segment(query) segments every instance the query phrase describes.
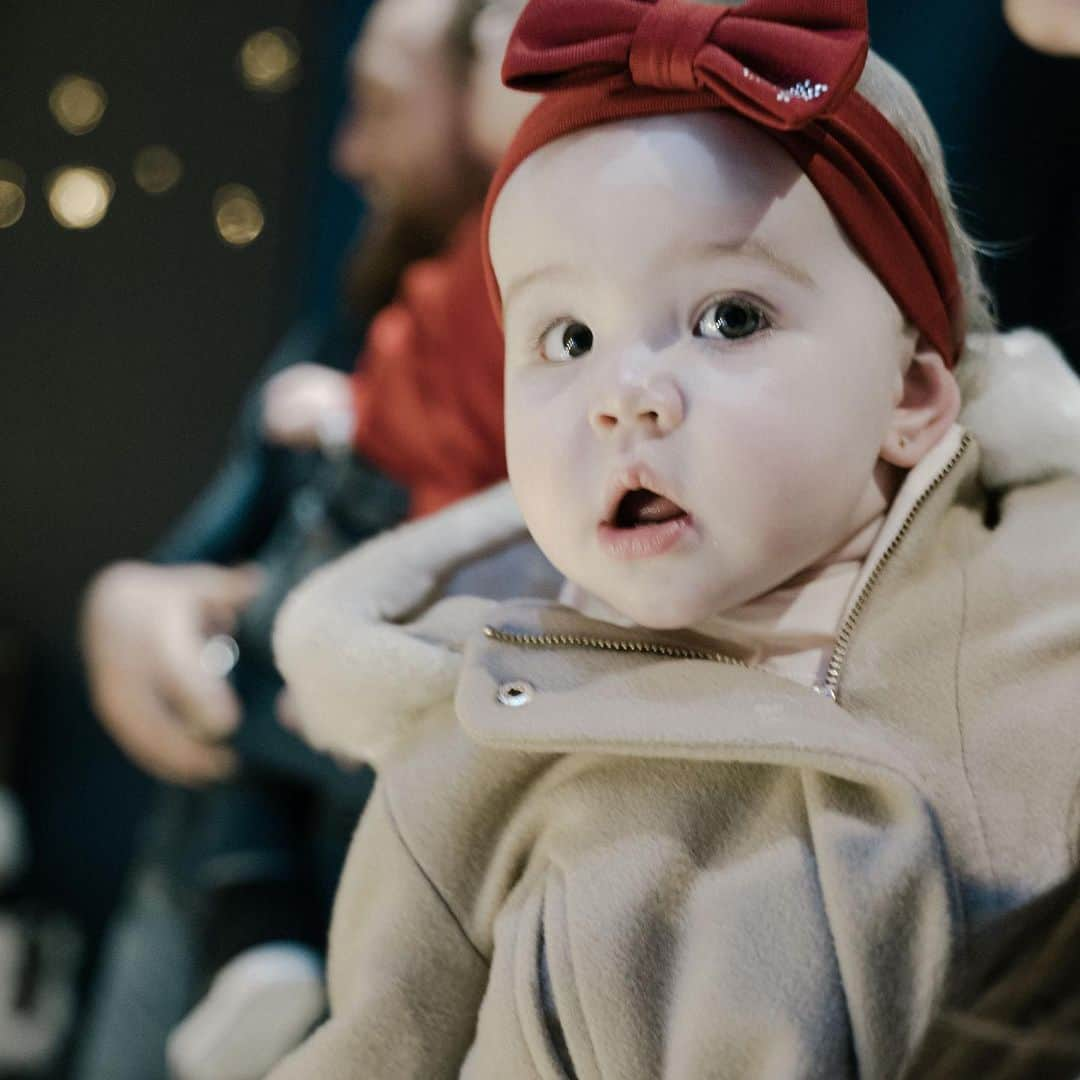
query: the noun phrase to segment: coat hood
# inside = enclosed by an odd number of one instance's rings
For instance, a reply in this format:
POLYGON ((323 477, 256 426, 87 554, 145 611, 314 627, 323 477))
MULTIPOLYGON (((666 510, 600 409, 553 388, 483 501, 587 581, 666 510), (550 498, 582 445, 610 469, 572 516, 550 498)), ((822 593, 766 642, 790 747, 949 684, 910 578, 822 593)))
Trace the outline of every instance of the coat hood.
MULTIPOLYGON (((504 483, 435 515, 390 531, 316 572, 288 597, 275 625, 275 657, 293 695, 305 736, 317 748, 376 763, 420 724, 427 710, 453 696, 462 662, 461 651, 466 635, 481 628, 496 600, 462 596, 432 609, 434 602, 456 591, 453 583, 470 568, 516 546, 539 561, 508 484, 504 483)), ((1080 474, 1080 381, 1050 339, 1027 328, 1007 334, 972 336, 956 373, 966 401, 959 422, 974 434, 981 450, 980 473, 985 487, 999 489, 1035 484, 1063 474, 1080 474)), ((520 563, 508 563, 500 597, 535 594, 536 576, 520 572, 520 563)))

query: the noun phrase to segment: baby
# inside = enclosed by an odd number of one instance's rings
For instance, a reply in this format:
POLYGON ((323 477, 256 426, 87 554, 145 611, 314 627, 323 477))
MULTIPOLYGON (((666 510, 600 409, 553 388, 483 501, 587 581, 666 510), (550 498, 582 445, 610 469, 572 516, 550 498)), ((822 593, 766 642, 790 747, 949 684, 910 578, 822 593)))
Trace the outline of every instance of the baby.
POLYGON ((935 134, 908 84, 867 49, 865 0, 750 0, 737 8, 671 0, 531 0, 513 34, 504 70, 510 84, 547 93, 512 145, 488 198, 490 282, 506 328, 506 442, 513 495, 531 535, 568 582, 561 604, 434 598, 458 573, 518 537, 522 524, 508 492, 499 488, 370 544, 318 574, 289 600, 277 627, 277 653, 312 737, 377 763, 379 782, 354 841, 330 932, 331 1018, 273 1077, 675 1078, 901 1076, 976 930, 1061 880, 1074 864, 1080 745, 1080 562, 1066 542, 1080 531, 1080 385, 1044 338, 993 335, 971 246, 955 219, 935 134))

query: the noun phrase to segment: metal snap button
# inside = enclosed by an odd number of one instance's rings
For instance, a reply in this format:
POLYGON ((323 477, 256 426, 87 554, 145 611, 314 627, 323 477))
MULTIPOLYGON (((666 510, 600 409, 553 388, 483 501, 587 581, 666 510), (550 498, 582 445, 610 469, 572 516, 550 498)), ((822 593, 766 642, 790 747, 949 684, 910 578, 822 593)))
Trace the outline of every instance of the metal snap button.
POLYGON ((500 704, 513 708, 525 706, 533 700, 535 693, 535 687, 530 683, 523 680, 516 680, 500 684, 497 693, 497 699, 500 704))

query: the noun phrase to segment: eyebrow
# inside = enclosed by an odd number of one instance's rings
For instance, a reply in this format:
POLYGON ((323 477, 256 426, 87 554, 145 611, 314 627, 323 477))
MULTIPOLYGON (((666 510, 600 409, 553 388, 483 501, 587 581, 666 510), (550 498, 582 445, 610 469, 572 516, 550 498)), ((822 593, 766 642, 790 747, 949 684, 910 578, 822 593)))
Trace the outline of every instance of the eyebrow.
POLYGON ((710 242, 693 249, 693 254, 699 258, 710 258, 718 255, 729 256, 749 256, 769 263, 787 277, 806 288, 814 288, 816 284, 809 272, 801 267, 782 258, 761 241, 752 239, 742 243, 728 244, 720 242, 710 242))
MULTIPOLYGON (((697 258, 710 258, 718 255, 729 256, 747 256, 759 259, 772 265, 786 277, 807 288, 815 288, 816 284, 811 275, 804 269, 780 257, 765 244, 757 240, 751 240, 741 243, 729 244, 721 242, 710 242, 691 249, 691 256, 697 258)), ((503 298, 504 309, 508 308, 517 294, 543 278, 572 271, 572 267, 564 262, 545 265, 513 281, 508 287, 503 298)))
POLYGON ((572 271, 572 265, 565 263, 555 263, 542 266, 531 272, 511 282, 503 297, 503 309, 509 308, 511 302, 517 294, 544 277, 565 274, 572 271))

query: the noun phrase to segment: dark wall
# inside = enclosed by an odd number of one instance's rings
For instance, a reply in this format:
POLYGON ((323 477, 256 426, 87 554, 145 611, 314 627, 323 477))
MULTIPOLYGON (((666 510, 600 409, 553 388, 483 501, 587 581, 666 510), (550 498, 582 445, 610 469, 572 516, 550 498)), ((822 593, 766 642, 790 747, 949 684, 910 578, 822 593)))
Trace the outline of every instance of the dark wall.
POLYGON ((239 401, 277 338, 300 309, 331 305, 336 263, 353 232, 356 197, 325 168, 328 141, 344 91, 343 61, 366 0, 233 0, 218 4, 153 0, 8 0, 0 9, 0 158, 26 171, 27 207, 20 221, 0 231, 0 620, 5 655, 31 657, 21 676, 17 665, 0 670, 5 702, 18 702, 18 716, 1 718, 0 742, 13 725, 21 726, 13 762, 19 790, 29 813, 35 860, 30 887, 75 912, 94 931, 116 894, 149 786, 103 735, 86 707, 73 640, 77 597, 90 572, 115 557, 144 554, 209 477, 222 454, 239 401), (86 232, 64 230, 53 219, 45 200, 46 179, 58 166, 90 164, 112 175, 117 191, 105 220, 86 232), (254 94, 240 80, 234 58, 250 33, 272 26, 286 27, 299 41, 304 75, 287 93, 254 94), (85 136, 68 135, 54 120, 47 99, 56 81, 67 73, 85 74, 104 85, 109 105, 100 126, 85 136), (267 220, 261 236, 247 248, 229 248, 213 228, 212 199, 220 185, 242 183, 258 194, 267 220), (182 181, 168 194, 150 197, 133 180, 134 154, 148 144, 167 144, 183 159, 182 181))
POLYGON ((129 0, 19 0, 5 7, 0 44, 0 157, 16 161, 27 174, 28 207, 17 225, 0 231, 0 423, 5 449, 0 468, 4 525, 0 551, 0 614, 52 649, 66 641, 74 597, 88 573, 107 558, 143 552, 210 472, 241 393, 294 309, 296 226, 305 171, 311 80, 284 94, 257 96, 240 83, 233 58, 250 32, 275 24, 289 28, 305 47, 312 43, 312 11, 300 0, 231 0, 228 4, 148 3, 129 0), (106 170, 116 181, 116 196, 103 223, 86 231, 63 230, 50 216, 42 185, 56 166, 86 163, 106 170), (110 102, 100 127, 85 136, 67 135, 51 117, 47 98, 53 82, 68 72, 86 73, 105 86, 110 102), (211 205, 216 188, 234 181, 255 190, 267 214, 264 233, 249 247, 229 248, 213 228, 211 205), (184 174, 175 190, 155 198, 140 190, 131 174, 134 154, 149 143, 165 143, 179 153, 184 174))
POLYGON ((1076 107, 1080 60, 1049 57, 1020 44, 1004 22, 1001 0, 869 0, 871 46, 902 70, 917 89, 941 136, 955 194, 970 232, 984 246, 984 276, 996 297, 1003 326, 1033 325, 1053 335, 1076 366, 1080 364, 1080 111, 1076 107))

